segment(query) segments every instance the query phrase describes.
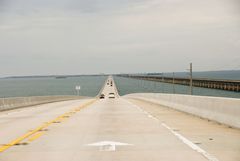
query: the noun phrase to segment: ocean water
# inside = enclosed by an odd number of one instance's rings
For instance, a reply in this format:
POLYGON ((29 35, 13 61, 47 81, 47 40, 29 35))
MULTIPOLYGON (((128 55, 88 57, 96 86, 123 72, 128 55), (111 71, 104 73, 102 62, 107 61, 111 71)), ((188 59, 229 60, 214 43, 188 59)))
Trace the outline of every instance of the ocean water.
POLYGON ((34 96, 56 95, 76 95, 77 93, 75 89, 75 87, 79 85, 81 86, 80 95, 85 96, 96 96, 102 87, 107 77, 103 76, 81 76, 79 77, 70 77, 63 79, 57 79, 53 77, 43 78, 10 78, 0 79, 0 98, 7 97, 13 97, 34 96))
MULTIPOLYGON (((124 95, 132 93, 143 93, 147 92, 154 93, 168 93, 185 94, 189 94, 189 88, 188 86, 165 83, 151 81, 141 80, 129 78, 119 77, 115 76, 114 79, 118 89, 118 91, 120 95, 124 95)), ((204 88, 194 87, 193 90, 193 95, 211 96, 220 97, 240 98, 240 92, 223 91, 223 90, 210 89, 204 88)))
MULTIPOLYGON (((85 96, 96 96, 102 87, 104 83, 108 76, 81 76, 79 77, 70 77, 63 79, 57 79, 53 77, 41 78, 10 78, 0 79, 0 98, 7 97, 13 97, 34 96, 57 95, 76 95, 75 86, 81 85, 80 95, 85 96)), ((161 93, 170 93, 185 94, 189 94, 189 87, 187 86, 172 84, 157 82, 140 80, 120 77, 114 76, 115 81, 120 95, 125 95, 125 94, 142 92, 161 93)), ((193 94, 196 95, 210 96, 225 97, 240 98, 240 92, 235 92, 195 87, 193 89, 193 94)), ((240 80, 240 71, 231 71, 229 72, 207 72, 195 73, 195 76, 209 78, 220 78, 235 79, 240 80)), ((180 75, 182 73, 177 73, 180 75)))

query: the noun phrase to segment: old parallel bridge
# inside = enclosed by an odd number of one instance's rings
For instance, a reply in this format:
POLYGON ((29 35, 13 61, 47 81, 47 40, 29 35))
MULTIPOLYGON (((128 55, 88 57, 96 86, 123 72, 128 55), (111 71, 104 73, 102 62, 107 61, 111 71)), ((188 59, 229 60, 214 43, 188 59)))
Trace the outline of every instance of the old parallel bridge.
MULTIPOLYGON (((240 80, 227 80, 209 79, 203 79, 197 78, 199 79, 193 78, 192 81, 192 85, 196 87, 200 87, 207 88, 223 90, 231 91, 240 92, 240 80)), ((161 82, 166 83, 170 83, 189 86, 190 84, 190 78, 183 78, 165 77, 154 76, 142 75, 132 75, 126 74, 124 75, 117 75, 119 76, 131 78, 146 80, 153 81, 161 82)))

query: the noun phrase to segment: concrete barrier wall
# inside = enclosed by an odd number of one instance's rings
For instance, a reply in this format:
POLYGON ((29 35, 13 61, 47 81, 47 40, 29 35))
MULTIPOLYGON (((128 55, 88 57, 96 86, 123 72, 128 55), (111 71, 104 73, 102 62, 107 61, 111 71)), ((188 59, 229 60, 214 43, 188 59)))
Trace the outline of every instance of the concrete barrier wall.
POLYGON ((219 122, 220 123, 225 124, 232 127, 239 128, 240 128, 240 99, 226 98, 217 97, 195 96, 185 95, 171 94, 149 93, 138 93, 134 94, 130 94, 123 97, 138 99, 158 104, 162 105, 181 111, 195 115, 200 117, 219 122))
POLYGON ((22 107, 28 106, 41 104, 54 102, 61 101, 71 100, 85 98, 87 97, 73 96, 35 96, 33 97, 22 97, 4 98, 0 98, 0 111, 9 110, 22 107))

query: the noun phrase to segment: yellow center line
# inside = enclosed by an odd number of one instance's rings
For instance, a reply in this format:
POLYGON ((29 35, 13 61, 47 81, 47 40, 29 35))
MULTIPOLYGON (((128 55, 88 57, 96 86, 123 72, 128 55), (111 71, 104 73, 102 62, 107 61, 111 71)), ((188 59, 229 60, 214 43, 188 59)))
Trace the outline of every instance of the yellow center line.
POLYGON ((35 134, 31 135, 28 139, 28 141, 33 141, 37 139, 43 135, 43 134, 47 132, 38 132, 35 134))
MULTIPOLYGON (((63 114, 50 121, 45 123, 38 127, 33 130, 30 131, 14 140, 9 143, 4 145, 0 147, 0 153, 15 145, 28 138, 29 138, 29 141, 31 141, 35 140, 44 134, 46 132, 38 132, 40 131, 51 125, 52 123, 60 121, 66 119, 66 116, 69 117, 77 112, 70 111, 63 114), (35 134, 37 135, 34 135, 35 134), (31 136, 33 137, 30 137, 31 136)), ((94 103, 97 100, 93 100, 91 101, 86 103, 77 108, 74 109, 74 111, 78 110, 79 111, 84 108, 94 103)))

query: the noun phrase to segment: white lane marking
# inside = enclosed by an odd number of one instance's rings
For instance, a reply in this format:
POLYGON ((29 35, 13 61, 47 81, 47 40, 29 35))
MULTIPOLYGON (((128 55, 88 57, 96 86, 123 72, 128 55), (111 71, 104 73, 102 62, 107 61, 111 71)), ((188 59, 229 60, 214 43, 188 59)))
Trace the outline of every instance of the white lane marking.
POLYGON ((155 117, 147 113, 147 116, 150 118, 154 119, 154 120, 159 122, 159 120, 155 117))
POLYGON ((161 123, 161 125, 167 129, 172 133, 180 140, 194 150, 201 154, 210 161, 220 161, 217 158, 212 155, 208 153, 204 150, 189 140, 180 134, 176 132, 171 128, 164 123, 161 123))
POLYGON ((154 119, 154 120, 159 122, 159 120, 155 117, 150 114, 146 111, 144 110, 140 107, 136 105, 131 102, 128 101, 124 99, 121 99, 135 107, 141 112, 145 114, 150 118, 154 119))
POLYGON ((124 101, 129 104, 133 106, 139 110, 141 112, 148 115, 148 113, 144 110, 138 106, 134 104, 133 103, 128 101, 125 99, 121 98, 122 101, 124 101))
POLYGON ((116 151, 116 146, 132 146, 132 144, 118 142, 110 141, 99 141, 101 142, 91 143, 92 144, 87 144, 87 146, 90 146, 99 147, 99 151, 116 151))
POLYGON ((149 114, 148 115, 149 118, 153 118, 153 116, 149 114))
POLYGON ((155 117, 147 113, 148 117, 154 119, 154 120, 159 122, 159 120, 155 117))
MULTIPOLYGON (((161 125, 167 129, 173 134, 181 141, 195 151, 196 151, 201 154, 210 161, 219 161, 216 157, 208 153, 204 150, 186 138, 177 132, 175 131, 164 123, 161 123, 161 125)), ((158 121, 159 123, 160 121, 160 120, 153 116, 148 113, 148 112, 144 110, 140 107, 134 104, 133 103, 126 100, 124 100, 135 107, 137 107, 137 109, 142 109, 139 111, 145 111, 142 113, 146 113, 148 117, 158 121)))

